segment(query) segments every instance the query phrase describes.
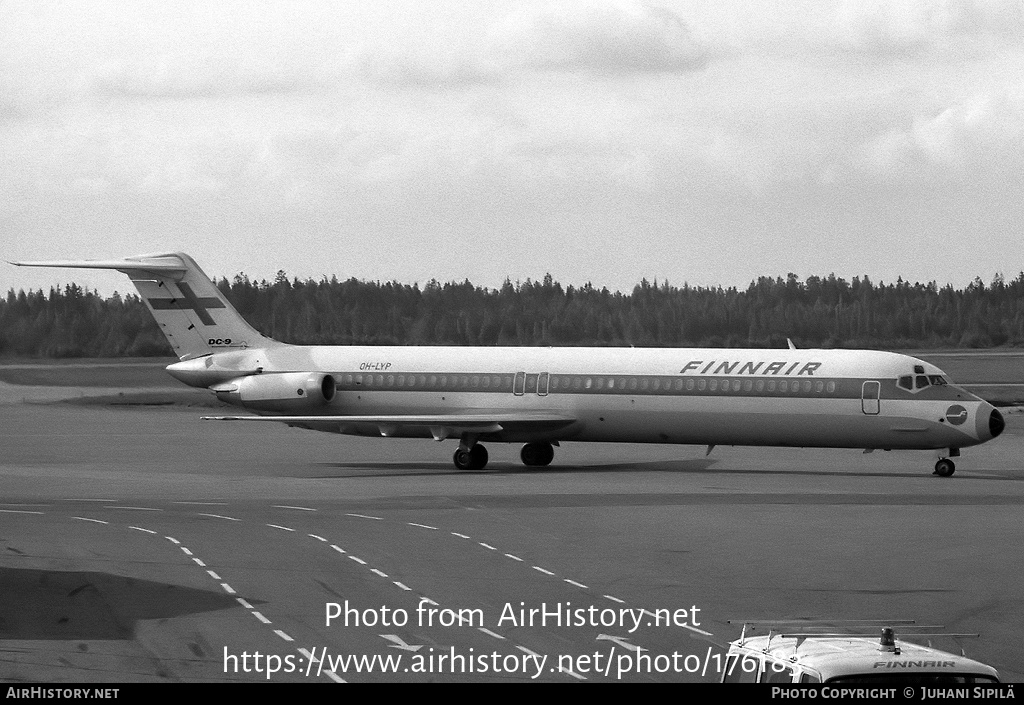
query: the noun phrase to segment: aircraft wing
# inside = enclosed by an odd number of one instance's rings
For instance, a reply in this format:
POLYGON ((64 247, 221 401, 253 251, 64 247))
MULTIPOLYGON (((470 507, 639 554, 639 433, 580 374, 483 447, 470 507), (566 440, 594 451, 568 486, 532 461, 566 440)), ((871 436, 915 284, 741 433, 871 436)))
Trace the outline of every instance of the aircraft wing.
POLYGON ((405 435, 411 431, 428 431, 434 439, 440 441, 450 437, 460 437, 463 433, 491 434, 507 431, 511 432, 534 431, 554 431, 574 423, 575 417, 560 414, 495 412, 497 413, 404 415, 322 415, 300 416, 204 416, 201 420, 238 421, 274 421, 297 427, 323 431, 344 432, 357 426, 376 426, 381 436, 405 435))

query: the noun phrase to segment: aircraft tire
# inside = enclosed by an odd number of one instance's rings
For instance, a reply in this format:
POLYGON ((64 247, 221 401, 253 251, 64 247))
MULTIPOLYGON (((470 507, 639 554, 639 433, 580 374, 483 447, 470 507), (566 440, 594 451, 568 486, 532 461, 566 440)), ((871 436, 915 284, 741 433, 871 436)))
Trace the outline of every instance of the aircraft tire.
POLYGON ((935 466, 935 473, 941 477, 949 477, 953 475, 955 471, 955 466, 954 462, 948 459, 940 459, 935 466))
POLYGON ((554 449, 550 444, 544 443, 529 443, 524 445, 521 451, 521 459, 524 465, 534 467, 547 466, 552 462, 554 455, 554 449))
POLYGON ((471 465, 470 469, 477 470, 483 469, 486 465, 488 461, 488 453, 485 447, 479 444, 475 444, 469 451, 471 465))
POLYGON ((469 470, 473 469, 472 464, 472 456, 471 451, 459 448, 454 452, 453 461, 457 469, 462 470, 469 470))

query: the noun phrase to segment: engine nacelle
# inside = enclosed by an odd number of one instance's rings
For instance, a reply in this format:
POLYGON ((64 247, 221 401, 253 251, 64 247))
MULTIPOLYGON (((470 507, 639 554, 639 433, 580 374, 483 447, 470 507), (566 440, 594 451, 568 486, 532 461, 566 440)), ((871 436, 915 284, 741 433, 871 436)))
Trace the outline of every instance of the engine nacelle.
POLYGON ((267 373, 240 377, 211 387, 222 401, 253 410, 287 412, 309 412, 324 408, 334 399, 336 392, 336 382, 332 375, 323 373, 293 372, 289 373, 267 373))

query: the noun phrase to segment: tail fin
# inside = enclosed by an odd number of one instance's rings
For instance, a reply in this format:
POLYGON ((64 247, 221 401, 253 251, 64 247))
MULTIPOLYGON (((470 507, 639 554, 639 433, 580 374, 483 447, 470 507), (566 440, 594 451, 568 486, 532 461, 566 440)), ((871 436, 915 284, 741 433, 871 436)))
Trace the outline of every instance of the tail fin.
POLYGON ((126 274, 132 281, 176 354, 182 360, 222 351, 280 344, 263 336, 243 319, 191 257, 181 252, 131 257, 120 260, 90 260, 23 262, 11 263, 20 266, 61 267, 117 270, 126 274))

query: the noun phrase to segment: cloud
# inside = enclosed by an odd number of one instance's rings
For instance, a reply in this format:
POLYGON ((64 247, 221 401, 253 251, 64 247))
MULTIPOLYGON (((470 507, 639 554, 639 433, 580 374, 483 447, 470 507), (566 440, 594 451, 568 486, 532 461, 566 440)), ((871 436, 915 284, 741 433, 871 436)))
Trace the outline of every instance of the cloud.
POLYGON ((707 59, 706 50, 697 43, 683 19, 668 9, 643 2, 598 2, 548 3, 526 6, 510 13, 491 29, 492 51, 512 64, 539 70, 570 71, 580 70, 598 73, 634 73, 691 71, 703 67, 707 59))
POLYGON ((842 47, 848 50, 881 55, 905 55, 940 49, 963 47, 986 42, 1001 42, 1020 43, 1024 38, 1024 10, 1018 0, 847 0, 839 10, 836 20, 837 39, 842 47))
POLYGON ((884 179, 923 183, 938 180, 966 183, 997 180, 1010 176, 1017 181, 1024 168, 1024 84, 1001 91, 981 94, 951 106, 932 117, 915 119, 909 128, 888 132, 862 146, 857 164, 865 172, 884 179))
POLYGON ((581 72, 600 75, 691 72, 705 67, 710 51, 694 38, 686 22, 671 10, 640 0, 585 0, 577 2, 523 2, 497 19, 463 25, 463 33, 438 36, 416 28, 390 44, 366 43, 351 53, 349 60, 366 78, 382 83, 405 85, 442 85, 488 83, 526 72, 581 72))

